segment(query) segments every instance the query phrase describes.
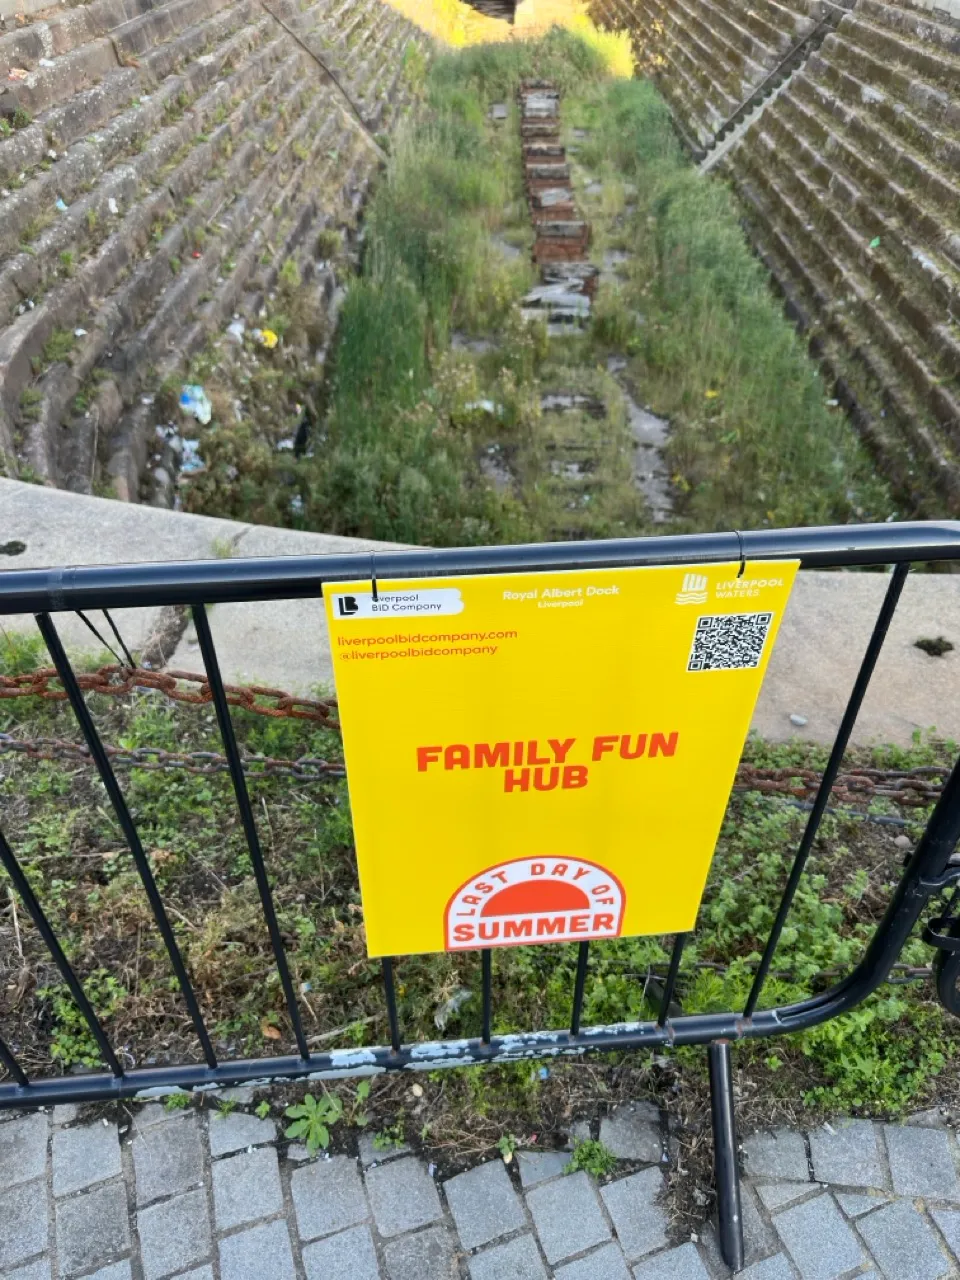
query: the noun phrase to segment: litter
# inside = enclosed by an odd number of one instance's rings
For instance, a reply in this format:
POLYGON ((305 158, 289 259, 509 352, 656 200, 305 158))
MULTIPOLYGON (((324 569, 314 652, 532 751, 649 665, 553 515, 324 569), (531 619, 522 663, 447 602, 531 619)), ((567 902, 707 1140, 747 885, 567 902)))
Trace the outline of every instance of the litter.
POLYGON ((110 214, 117 215, 119 211, 118 203, 115 198, 109 196, 107 204, 110 214))
POLYGON ((181 473, 189 474, 204 470, 204 465, 199 453, 199 440, 183 439, 182 445, 181 473))
POLYGON ((434 1015, 434 1022, 437 1028, 442 1032, 448 1023, 471 998, 473 994, 471 990, 462 987, 439 1006, 434 1015))
POLYGON ((179 399, 179 406, 183 412, 193 417, 203 425, 209 424, 212 416, 212 407, 209 399, 203 387, 196 384, 184 384, 179 399))
POLYGON ((881 241, 879 236, 872 239, 869 244, 869 249, 875 249, 880 247, 881 241))
POLYGON ((83 328, 79 327, 74 330, 74 337, 81 338, 87 335, 87 330, 83 328))
POLYGON ((262 346, 269 350, 273 349, 278 345, 279 339, 277 334, 273 331, 269 329, 265 329, 260 332, 259 340, 262 346))
POLYGON ((232 341, 242 345, 245 335, 245 323, 241 320, 234 320, 227 328, 226 333, 227 337, 232 341))
POLYGON ((15 81, 24 81, 28 79, 29 73, 26 69, 14 67, 8 71, 8 79, 15 81))
POLYGON ((51 68, 55 66, 55 62, 51 59, 47 58, 40 58, 38 62, 38 66, 45 68, 51 68))
POLYGON ((58 197, 56 204, 56 209, 60 212, 65 212, 68 210, 68 206, 61 197, 58 197))

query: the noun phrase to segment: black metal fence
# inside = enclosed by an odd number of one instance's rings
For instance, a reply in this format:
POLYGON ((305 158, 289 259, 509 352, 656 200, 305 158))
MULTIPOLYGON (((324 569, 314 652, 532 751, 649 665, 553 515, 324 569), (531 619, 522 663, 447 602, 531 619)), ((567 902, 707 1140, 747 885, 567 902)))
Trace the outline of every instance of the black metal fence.
MULTIPOLYGON (((760 1008, 766 978, 824 814, 860 709, 912 564, 960 560, 960 521, 698 535, 588 543, 267 559, 12 571, 0 574, 0 615, 33 613, 135 863, 197 1039, 202 1061, 125 1070, 7 839, 0 833, 0 860, 96 1041, 105 1070, 79 1075, 28 1078, 11 1046, 0 1038, 0 1060, 7 1078, 0 1083, 0 1107, 28 1107, 60 1102, 87 1102, 304 1077, 316 1080, 684 1044, 709 1045, 721 1244, 725 1259, 737 1269, 743 1260, 730 1051, 731 1042, 803 1030, 851 1010, 885 981, 929 902, 960 881, 960 868, 952 860, 960 835, 960 761, 955 767, 860 962, 837 984, 805 1000, 778 1008, 760 1008), (676 936, 655 1020, 583 1027, 582 1012, 591 943, 580 943, 569 1026, 494 1037, 491 951, 482 952, 482 1034, 476 1039, 405 1043, 398 1014, 393 962, 381 962, 390 1045, 312 1053, 306 1038, 274 905, 268 872, 206 609, 210 604, 317 597, 323 585, 371 576, 383 579, 463 574, 720 562, 743 557, 751 560, 799 558, 804 568, 890 567, 885 594, 804 829, 746 1005, 726 1013, 671 1015, 686 935, 676 936), (298 1054, 264 1058, 219 1061, 135 821, 55 625, 54 613, 162 605, 189 605, 298 1054)), ((938 991, 949 1009, 960 1012, 960 930, 951 899, 923 935, 938 951, 938 991)))

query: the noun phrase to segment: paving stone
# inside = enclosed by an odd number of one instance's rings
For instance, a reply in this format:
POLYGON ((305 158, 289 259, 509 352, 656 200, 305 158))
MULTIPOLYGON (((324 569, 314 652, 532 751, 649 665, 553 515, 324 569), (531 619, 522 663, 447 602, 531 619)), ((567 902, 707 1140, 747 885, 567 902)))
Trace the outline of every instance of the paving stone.
POLYGON ((743 1147, 747 1173, 753 1178, 761 1177, 798 1182, 810 1180, 805 1145, 801 1134, 784 1129, 772 1133, 762 1132, 754 1134, 744 1140, 743 1147))
POLYGON ((634 1105, 628 1104, 615 1109, 612 1114, 602 1118, 599 1139, 615 1155, 620 1158, 655 1163, 659 1163, 663 1154, 658 1115, 656 1123, 650 1123, 650 1108, 639 1109, 634 1105))
POLYGON ((937 1280, 950 1274, 952 1269, 942 1253, 930 1227, 909 1201, 901 1200, 888 1205, 858 1222, 858 1229, 881 1269, 896 1280, 937 1280))
POLYGON ((273 1120, 263 1119, 241 1112, 232 1112, 226 1115, 211 1115, 208 1128, 209 1143, 212 1156, 216 1157, 243 1149, 249 1146, 272 1142, 276 1139, 276 1125, 273 1120))
POLYGON ((137 1222, 145 1280, 156 1280, 171 1273, 181 1271, 209 1257, 212 1247, 206 1193, 202 1188, 175 1197, 138 1213, 137 1222))
POLYGON ((120 1148, 116 1126, 112 1124, 106 1125, 99 1122, 80 1127, 55 1131, 52 1146, 53 1192, 57 1198, 121 1175, 120 1148))
POLYGON ((527 1194, 527 1201, 540 1242, 548 1261, 553 1264, 609 1239, 610 1232, 604 1219, 594 1187, 585 1172, 581 1171, 537 1187, 527 1194))
POLYGON ((302 1254, 307 1280, 381 1280, 374 1242, 369 1227, 363 1224, 338 1233, 305 1247, 302 1254))
POLYGON ((423 1165, 416 1158, 406 1157, 370 1170, 366 1175, 366 1188, 378 1230, 386 1238, 438 1221, 443 1213, 436 1187, 423 1165))
POLYGON ((678 1247, 657 1255, 636 1267, 634 1271, 635 1280, 711 1280, 709 1275, 694 1244, 688 1242, 678 1247))
POLYGON ((857 1218, 887 1203, 887 1197, 864 1195, 837 1193, 835 1197, 846 1215, 851 1218, 857 1218))
POLYGON ((929 1212, 939 1228, 952 1252, 960 1259, 960 1212, 950 1210, 934 1209, 929 1212))
POLYGON ((385 1246, 384 1253, 387 1272, 391 1280, 455 1280, 459 1275, 456 1246, 449 1232, 444 1227, 432 1227, 426 1230, 391 1241, 385 1246))
POLYGON ((4 1272, 5 1280, 51 1280, 51 1265, 48 1258, 42 1258, 14 1271, 4 1272))
POLYGON ((533 1235, 523 1235, 509 1242, 484 1251, 469 1259, 470 1280, 547 1280, 547 1276, 533 1235))
POLYGON ((611 1217, 625 1255, 630 1262, 667 1245, 666 1225, 667 1221, 665 1211, 655 1202, 664 1189, 663 1177, 658 1169, 648 1169, 607 1185, 600 1193, 611 1217))
POLYGON ((565 1265, 555 1271, 555 1280, 632 1280, 619 1245, 611 1243, 601 1247, 585 1257, 565 1265))
POLYGON ((471 1250, 524 1226, 526 1221, 522 1205, 502 1161, 494 1160, 452 1178, 444 1184, 444 1191, 464 1249, 471 1250))
POLYGON ((295 1271, 286 1222, 277 1220, 230 1236, 219 1242, 221 1280, 282 1280, 295 1280, 295 1271))
POLYGON ((834 1280, 864 1262, 861 1248, 851 1229, 843 1219, 835 1203, 829 1195, 822 1195, 784 1211, 774 1219, 775 1228, 804 1280, 834 1280))
POLYGON ((0 1126, 0 1187, 8 1188, 44 1175, 46 1168, 48 1128, 48 1119, 45 1113, 35 1113, 8 1121, 0 1126))
POLYGON ((14 1187, 9 1190, 0 1189, 0 1268, 7 1268, 46 1249, 48 1241, 47 1198, 46 1187, 42 1182, 14 1187))
POLYGON ((134 1132, 138 1129, 145 1129, 157 1124, 184 1118, 184 1112, 175 1108, 170 1110, 162 1103, 147 1103, 133 1118, 133 1124, 134 1132))
POLYGON ((884 1130, 895 1193, 907 1196, 925 1196, 935 1200, 960 1201, 960 1187, 952 1153, 951 1140, 947 1132, 940 1130, 885 1125, 884 1130))
POLYGON ((135 1135, 132 1142, 138 1207, 143 1206, 160 1197, 186 1190, 201 1180, 203 1175, 203 1154, 197 1116, 179 1116, 175 1122, 155 1125, 135 1135))
POLYGON ((809 1134, 814 1177, 817 1181, 837 1185, 869 1187, 884 1189, 889 1185, 882 1166, 876 1130, 871 1122, 862 1119, 835 1124, 832 1134, 825 1126, 809 1134))
POLYGON ((56 1207, 56 1232, 60 1271, 65 1275, 89 1271, 130 1248, 130 1237, 125 1186, 118 1183, 97 1188, 72 1199, 60 1201, 56 1207))
POLYGON ((545 1151, 541 1152, 521 1151, 515 1157, 523 1188, 531 1187, 563 1173, 573 1156, 568 1152, 545 1151))
POLYGON ((398 1146, 393 1143, 379 1150, 375 1144, 376 1135, 365 1131, 359 1139, 358 1148, 362 1167, 366 1169, 375 1164, 379 1164, 401 1156, 411 1154, 411 1148, 403 1142, 398 1146))
POLYGON ((738 1280, 794 1280, 795 1272, 787 1257, 784 1253, 778 1253, 772 1257, 757 1263, 738 1274, 738 1280))
POLYGON ((53 1107, 52 1119, 54 1126, 60 1126, 72 1123, 77 1117, 79 1109, 77 1104, 59 1104, 53 1107))
POLYGON ((174 1280, 214 1280, 214 1274, 211 1266, 204 1266, 176 1276, 174 1280))
POLYGON ((777 1249, 778 1243, 775 1236, 761 1214, 756 1199, 748 1185, 741 1182, 741 1210, 742 1214, 745 1256, 745 1262, 748 1266, 766 1257, 777 1249))
POLYGON ((911 1114, 905 1118, 904 1123, 909 1126, 932 1128, 947 1128, 947 1116, 944 1110, 939 1107, 934 1107, 923 1111, 911 1114))
POLYGON ((813 1191, 813 1184, 809 1183, 783 1183, 756 1185, 754 1189, 767 1210, 773 1212, 790 1204, 813 1191))
POLYGON ((589 1121, 585 1120, 577 1120, 571 1125, 568 1135, 568 1144, 571 1148, 575 1143, 590 1140, 592 1136, 591 1125, 589 1121))
POLYGON ((124 1260, 108 1266, 83 1279, 86 1280, 132 1280, 132 1272, 130 1260, 124 1260))
POLYGON ((346 1156, 337 1156, 298 1169, 292 1174, 291 1187, 300 1239, 308 1240, 343 1230, 367 1219, 370 1214, 355 1160, 346 1156))
POLYGON ((268 1216, 283 1209, 283 1201, 276 1150, 269 1147, 242 1153, 214 1163, 211 1170, 213 1187, 215 1221, 218 1232, 268 1216))
POLYGON ((253 1100, 255 1092, 255 1088, 248 1086, 235 1086, 216 1091, 216 1096, 228 1101, 234 1102, 242 1106, 246 1106, 251 1104, 253 1100))

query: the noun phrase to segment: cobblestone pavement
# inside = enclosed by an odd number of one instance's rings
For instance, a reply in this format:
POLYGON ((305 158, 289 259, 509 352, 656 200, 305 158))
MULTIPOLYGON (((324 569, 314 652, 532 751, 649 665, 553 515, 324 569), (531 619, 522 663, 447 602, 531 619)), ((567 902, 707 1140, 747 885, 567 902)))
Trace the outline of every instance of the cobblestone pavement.
MULTIPOLYGON (((584 1172, 565 1174, 569 1153, 519 1153, 509 1169, 498 1158, 445 1181, 407 1149, 380 1153, 368 1133, 360 1136, 359 1155, 311 1159, 281 1139, 276 1124, 243 1111, 249 1093, 234 1090, 235 1111, 168 1111, 152 1102, 119 1129, 114 1121, 79 1122, 72 1106, 45 1113, 16 1113, 0 1119, 0 1275, 6 1280, 88 1277, 106 1280, 453 1280, 719 1280, 726 1275, 711 1228, 684 1242, 669 1237, 660 1116, 647 1103, 626 1107, 603 1119, 598 1136, 629 1165, 601 1187, 584 1172)), ((807 1134, 783 1130, 745 1138, 744 1212, 748 1257, 742 1280, 927 1280, 960 1276, 960 1185, 956 1136, 931 1112, 901 1127, 862 1121, 839 1122, 807 1134)))

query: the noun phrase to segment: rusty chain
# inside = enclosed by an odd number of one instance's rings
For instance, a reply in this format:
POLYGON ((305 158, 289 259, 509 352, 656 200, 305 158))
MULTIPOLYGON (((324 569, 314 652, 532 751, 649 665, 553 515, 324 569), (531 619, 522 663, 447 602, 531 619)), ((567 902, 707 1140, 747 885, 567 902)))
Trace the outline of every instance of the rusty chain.
MULTIPOLYGON (((936 765, 906 770, 855 768, 838 776, 831 798, 840 803, 865 803, 881 797, 907 809, 928 806, 938 799, 945 771, 936 765)), ((109 664, 77 677, 83 691, 115 697, 148 688, 175 702, 202 706, 213 701, 206 676, 177 670, 163 671, 109 664)), ((338 731, 337 700, 304 697, 266 686, 227 684, 227 703, 262 716, 315 722, 338 731)), ((111 746, 106 749, 115 766, 153 770, 184 770, 197 774, 214 774, 228 769, 226 757, 210 751, 176 752, 148 745, 133 749, 111 746)), ((823 776, 815 769, 792 767, 769 768, 741 763, 734 789, 781 795, 804 801, 814 798, 823 776)), ((245 759, 244 770, 252 776, 280 776, 308 782, 344 775, 344 762, 311 757, 292 759, 258 756, 245 759)), ((9 734, 0 734, 0 755, 16 753, 35 759, 58 759, 81 764, 91 763, 87 747, 58 738, 19 739, 9 734)), ((0 699, 38 698, 62 702, 67 697, 54 667, 14 676, 0 676, 0 699)))
MULTIPOLYGON (((77 674, 81 690, 117 697, 139 689, 154 689, 173 701, 194 705, 212 703, 212 694, 206 676, 177 670, 156 671, 141 667, 132 668, 109 663, 92 672, 77 674), (200 686, 197 691, 181 688, 183 684, 200 686)), ((265 716, 318 721, 332 728, 340 728, 335 717, 336 700, 307 698, 264 686, 225 684, 228 704, 265 716)), ((56 701, 65 700, 67 696, 55 668, 50 667, 15 676, 0 676, 0 700, 33 697, 56 701)))

